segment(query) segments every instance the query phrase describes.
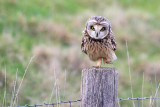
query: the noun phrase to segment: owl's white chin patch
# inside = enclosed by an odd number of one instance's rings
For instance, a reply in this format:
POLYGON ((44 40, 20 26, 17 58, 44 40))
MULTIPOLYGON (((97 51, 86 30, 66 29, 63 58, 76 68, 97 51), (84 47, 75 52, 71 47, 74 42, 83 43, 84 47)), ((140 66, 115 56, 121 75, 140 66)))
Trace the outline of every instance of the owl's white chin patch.
POLYGON ((91 37, 94 39, 103 39, 105 37, 91 37))
POLYGON ((104 39, 102 38, 93 38, 96 39, 104 39))

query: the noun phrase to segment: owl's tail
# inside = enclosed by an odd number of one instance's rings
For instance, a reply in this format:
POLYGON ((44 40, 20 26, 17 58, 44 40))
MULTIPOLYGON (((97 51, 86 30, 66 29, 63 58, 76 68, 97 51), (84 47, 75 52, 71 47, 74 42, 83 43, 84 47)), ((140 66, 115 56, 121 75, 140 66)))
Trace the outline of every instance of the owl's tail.
POLYGON ((117 57, 114 51, 110 50, 112 51, 108 51, 110 52, 106 55, 109 56, 105 58, 104 61, 105 63, 112 64, 112 62, 116 60, 117 58, 117 57))
POLYGON ((115 53, 113 51, 112 56, 112 61, 117 60, 117 57, 115 53))

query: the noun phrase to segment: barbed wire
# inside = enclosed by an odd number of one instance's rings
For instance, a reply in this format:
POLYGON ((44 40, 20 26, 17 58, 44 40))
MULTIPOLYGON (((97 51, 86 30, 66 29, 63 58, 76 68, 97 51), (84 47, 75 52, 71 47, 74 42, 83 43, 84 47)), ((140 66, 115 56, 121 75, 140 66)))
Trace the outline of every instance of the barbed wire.
MULTIPOLYGON (((31 105, 27 104, 23 106, 15 106, 18 107, 37 107, 51 105, 53 107, 56 105, 61 104, 69 103, 70 107, 71 107, 71 104, 76 102, 80 102, 82 100, 76 100, 72 101, 62 101, 54 103, 49 103, 37 104, 31 105)), ((7 107, 11 107, 13 106, 9 106, 7 107)))
POLYGON ((119 99, 120 101, 120 107, 122 107, 123 103, 123 101, 133 100, 137 100, 137 106, 139 107, 140 103, 140 100, 148 100, 146 99, 151 100, 149 99, 156 100, 154 101, 155 103, 154 102, 155 107, 158 107, 158 105, 156 101, 159 100, 160 98, 160 97, 145 97, 141 98, 137 97, 138 98, 129 98, 125 99, 121 98, 119 99))
POLYGON ((142 98, 136 97, 138 98, 129 98, 125 99, 121 98, 119 99, 120 101, 131 100, 139 100, 152 99, 160 99, 160 97, 146 97, 142 98))
MULTIPOLYGON (((79 99, 80 100, 76 100, 70 101, 72 100, 68 101, 62 101, 54 103, 49 103, 37 104, 31 105, 27 104, 23 106, 15 106, 18 107, 39 107, 42 106, 40 107, 45 106, 51 105, 52 107, 56 106, 55 105, 68 103, 69 105, 69 107, 71 107, 71 104, 74 103, 82 101, 79 99)), ((159 100, 160 98, 160 97, 145 97, 141 98, 137 97, 138 98, 130 98, 122 99, 124 98, 119 98, 120 103, 120 107, 122 107, 123 103, 123 101, 134 100, 136 100, 139 102, 137 103, 138 107, 139 107, 140 103, 139 105, 140 101, 139 103, 140 100, 147 100, 148 99, 157 100, 155 99, 159 100)), ((158 107, 157 103, 156 105, 156 100, 155 102, 155 107, 158 107)), ((11 107, 13 106, 9 106, 7 107, 11 107)))

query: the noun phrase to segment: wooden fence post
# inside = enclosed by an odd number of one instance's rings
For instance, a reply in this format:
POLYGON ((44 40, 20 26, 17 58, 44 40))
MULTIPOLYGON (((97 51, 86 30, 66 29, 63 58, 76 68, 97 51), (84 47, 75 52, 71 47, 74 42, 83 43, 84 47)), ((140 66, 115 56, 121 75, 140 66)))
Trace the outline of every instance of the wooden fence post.
POLYGON ((82 70, 82 74, 81 91, 81 107, 117 107, 117 103, 118 99, 117 95, 118 93, 118 71, 114 68, 97 68, 91 67, 93 68, 84 69, 82 70))

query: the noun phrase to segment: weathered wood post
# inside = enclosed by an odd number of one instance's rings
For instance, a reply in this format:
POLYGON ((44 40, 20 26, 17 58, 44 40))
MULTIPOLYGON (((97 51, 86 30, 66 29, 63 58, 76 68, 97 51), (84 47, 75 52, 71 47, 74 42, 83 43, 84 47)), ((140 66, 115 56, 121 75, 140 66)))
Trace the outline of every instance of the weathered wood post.
POLYGON ((114 68, 97 68, 91 67, 93 68, 84 69, 82 70, 82 74, 81 91, 81 107, 117 107, 117 103, 118 99, 117 96, 118 92, 118 71, 114 68))

